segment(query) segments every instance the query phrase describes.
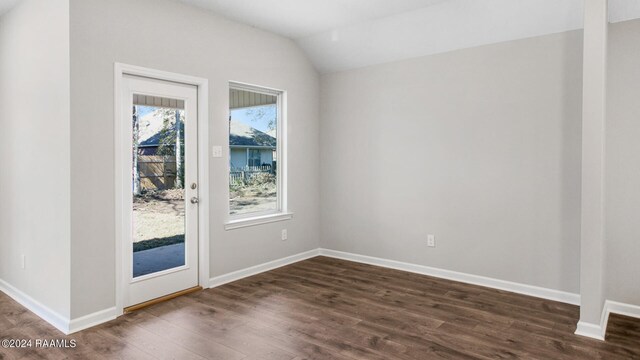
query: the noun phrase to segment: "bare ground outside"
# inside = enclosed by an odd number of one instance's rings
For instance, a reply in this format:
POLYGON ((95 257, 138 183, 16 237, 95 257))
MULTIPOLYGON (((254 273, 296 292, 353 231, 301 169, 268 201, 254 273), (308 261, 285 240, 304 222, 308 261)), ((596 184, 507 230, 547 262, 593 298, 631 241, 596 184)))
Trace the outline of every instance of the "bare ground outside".
POLYGON ((171 189, 165 190, 147 191, 138 196, 134 196, 133 207, 134 241, 134 251, 139 251, 184 242, 185 231, 184 224, 185 207, 184 200, 184 189, 171 189))
POLYGON ((277 189, 275 181, 265 183, 230 187, 230 214, 233 215, 272 210, 277 209, 277 189))
MULTIPOLYGON (((162 190, 146 191, 139 195, 134 197, 133 206, 133 215, 134 235, 133 252, 179 243, 183 243, 185 236, 185 206, 183 189, 162 190)), ((230 187, 230 214, 244 214, 277 209, 277 188, 274 180, 264 183, 234 186, 230 187)))

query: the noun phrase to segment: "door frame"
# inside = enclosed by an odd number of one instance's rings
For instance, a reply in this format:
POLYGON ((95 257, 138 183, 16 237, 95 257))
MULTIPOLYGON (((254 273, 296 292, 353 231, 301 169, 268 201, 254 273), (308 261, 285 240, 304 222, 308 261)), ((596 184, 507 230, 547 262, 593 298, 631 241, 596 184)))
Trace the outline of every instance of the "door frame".
POLYGON ((116 312, 117 317, 124 312, 123 300, 128 290, 128 282, 129 276, 125 272, 125 251, 130 251, 129 247, 123 246, 125 239, 130 238, 131 234, 124 234, 124 223, 132 220, 125 217, 131 212, 127 208, 131 205, 125 202, 126 191, 130 191, 130 177, 124 169, 123 159, 130 155, 130 149, 125 152, 123 141, 124 132, 131 119, 122 119, 122 80, 124 75, 130 75, 191 85, 196 86, 198 103, 197 107, 198 117, 197 125, 198 131, 198 175, 199 197, 198 216, 199 220, 198 229, 198 285, 208 289, 209 285, 209 246, 210 242, 209 217, 209 203, 210 195, 208 147, 209 129, 208 97, 209 91, 208 79, 115 62, 114 67, 114 119, 115 131, 114 135, 115 155, 115 277, 116 312))

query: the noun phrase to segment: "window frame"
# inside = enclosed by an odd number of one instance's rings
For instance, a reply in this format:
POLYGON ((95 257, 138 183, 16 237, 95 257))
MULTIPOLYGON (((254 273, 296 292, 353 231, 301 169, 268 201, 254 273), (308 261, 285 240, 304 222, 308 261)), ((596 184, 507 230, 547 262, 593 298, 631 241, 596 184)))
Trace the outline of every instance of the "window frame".
MULTIPOLYGON (((261 149, 252 148, 248 147, 250 148, 247 148, 247 166, 252 167, 254 166, 261 166, 262 162, 262 156, 261 149), (257 158, 259 164, 257 165, 253 162, 256 160, 256 157, 253 157, 254 154, 257 153, 257 158), (254 165, 251 165, 251 163, 254 163, 254 165)), ((277 143, 276 146, 277 148, 277 143)))
MULTIPOLYGON (((286 91, 262 86, 232 81, 228 83, 228 90, 239 90, 253 92, 267 95, 276 96, 276 111, 277 115, 276 130, 276 156, 277 160, 276 181, 276 209, 242 214, 230 214, 229 181, 231 168, 230 157, 229 130, 227 127, 226 146, 229 155, 226 160, 227 220, 225 224, 225 230, 229 230, 233 229, 292 219, 293 214, 288 210, 287 181, 288 168, 287 149, 287 122, 286 91)), ((231 110, 227 104, 228 117, 231 110)))

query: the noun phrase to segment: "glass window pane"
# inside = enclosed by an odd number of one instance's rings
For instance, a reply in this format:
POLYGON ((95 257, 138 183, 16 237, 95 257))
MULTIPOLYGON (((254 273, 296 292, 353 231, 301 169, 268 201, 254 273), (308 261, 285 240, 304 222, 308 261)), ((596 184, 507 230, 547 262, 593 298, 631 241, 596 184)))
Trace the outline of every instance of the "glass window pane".
POLYGON ((230 210, 230 215, 237 215, 278 210, 277 191, 277 161, 276 156, 278 143, 277 139, 278 113, 278 96, 231 88, 230 90, 229 149, 230 172, 229 176, 230 210))
POLYGON ((132 153, 133 159, 132 180, 133 202, 133 278, 185 265, 185 245, 184 158, 184 107, 162 107, 135 105, 133 120, 133 146, 132 153))

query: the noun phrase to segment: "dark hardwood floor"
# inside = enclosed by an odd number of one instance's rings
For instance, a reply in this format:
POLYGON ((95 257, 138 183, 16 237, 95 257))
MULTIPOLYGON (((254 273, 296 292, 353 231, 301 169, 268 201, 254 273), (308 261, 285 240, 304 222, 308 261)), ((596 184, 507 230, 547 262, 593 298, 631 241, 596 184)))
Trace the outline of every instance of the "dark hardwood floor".
POLYGON ((194 293, 129 314, 110 322, 66 337, 0 292, 0 339, 75 339, 77 347, 69 349, 0 349, 0 359, 74 358, 83 359, 287 359, 512 359, 640 359, 640 320, 617 316, 611 316, 606 343, 573 335, 579 312, 578 307, 531 297, 404 272, 323 257, 318 257, 219 287, 194 293))

